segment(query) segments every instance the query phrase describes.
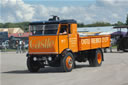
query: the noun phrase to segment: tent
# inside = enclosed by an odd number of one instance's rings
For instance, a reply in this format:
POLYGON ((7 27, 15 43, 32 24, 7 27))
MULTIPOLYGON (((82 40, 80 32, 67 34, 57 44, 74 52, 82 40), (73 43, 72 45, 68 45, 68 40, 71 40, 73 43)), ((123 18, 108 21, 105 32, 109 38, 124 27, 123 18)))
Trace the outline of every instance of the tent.
POLYGON ((123 35, 123 38, 126 34, 126 32, 122 32, 119 31, 115 32, 114 32, 110 35, 115 36, 123 35))

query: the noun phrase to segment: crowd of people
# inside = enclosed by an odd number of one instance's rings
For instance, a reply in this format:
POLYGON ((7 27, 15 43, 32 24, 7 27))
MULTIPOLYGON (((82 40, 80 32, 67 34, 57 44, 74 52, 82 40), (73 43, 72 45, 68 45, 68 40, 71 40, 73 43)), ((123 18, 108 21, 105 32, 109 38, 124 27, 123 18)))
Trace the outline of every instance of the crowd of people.
POLYGON ((16 40, 14 43, 13 41, 14 47, 12 48, 11 45, 13 43, 9 44, 9 40, 5 40, 7 41, 2 42, 0 46, 0 51, 5 52, 9 51, 8 50, 8 49, 13 49, 12 50, 16 48, 16 53, 25 53, 26 47, 25 49, 25 44, 26 44, 24 40, 16 40))
POLYGON ((24 41, 20 40, 17 40, 16 43, 16 50, 17 48, 16 53, 24 53, 25 51, 25 41, 23 40, 24 41))

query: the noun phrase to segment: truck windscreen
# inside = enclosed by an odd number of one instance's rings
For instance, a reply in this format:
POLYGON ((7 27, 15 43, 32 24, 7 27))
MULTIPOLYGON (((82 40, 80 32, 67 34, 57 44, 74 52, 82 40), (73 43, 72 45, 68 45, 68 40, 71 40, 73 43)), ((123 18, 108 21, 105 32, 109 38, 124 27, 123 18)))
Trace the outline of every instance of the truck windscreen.
POLYGON ((57 33, 58 28, 58 24, 47 24, 43 25, 32 25, 30 26, 30 30, 32 33, 32 35, 56 35, 57 33))

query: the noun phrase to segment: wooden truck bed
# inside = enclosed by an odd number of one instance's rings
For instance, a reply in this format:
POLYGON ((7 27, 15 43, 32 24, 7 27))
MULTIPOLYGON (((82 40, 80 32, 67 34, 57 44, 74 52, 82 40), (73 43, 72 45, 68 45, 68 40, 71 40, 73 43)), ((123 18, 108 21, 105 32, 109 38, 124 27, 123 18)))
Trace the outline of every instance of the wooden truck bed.
POLYGON ((78 46, 78 50, 81 51, 93 49, 99 48, 103 48, 110 47, 110 35, 100 35, 96 36, 89 36, 83 37, 79 37, 78 46))

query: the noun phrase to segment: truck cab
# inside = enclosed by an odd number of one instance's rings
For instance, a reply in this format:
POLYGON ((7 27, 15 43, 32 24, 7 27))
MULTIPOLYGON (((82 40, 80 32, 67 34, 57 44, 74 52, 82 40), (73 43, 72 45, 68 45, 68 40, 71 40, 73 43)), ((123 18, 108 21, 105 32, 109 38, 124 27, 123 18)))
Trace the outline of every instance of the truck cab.
POLYGON ((30 30, 32 34, 31 36, 30 34, 29 41, 29 54, 61 54, 65 49, 69 49, 73 51, 73 52, 77 52, 78 50, 77 31, 77 24, 75 20, 60 20, 58 21, 54 21, 38 22, 34 22, 30 23, 30 30))

